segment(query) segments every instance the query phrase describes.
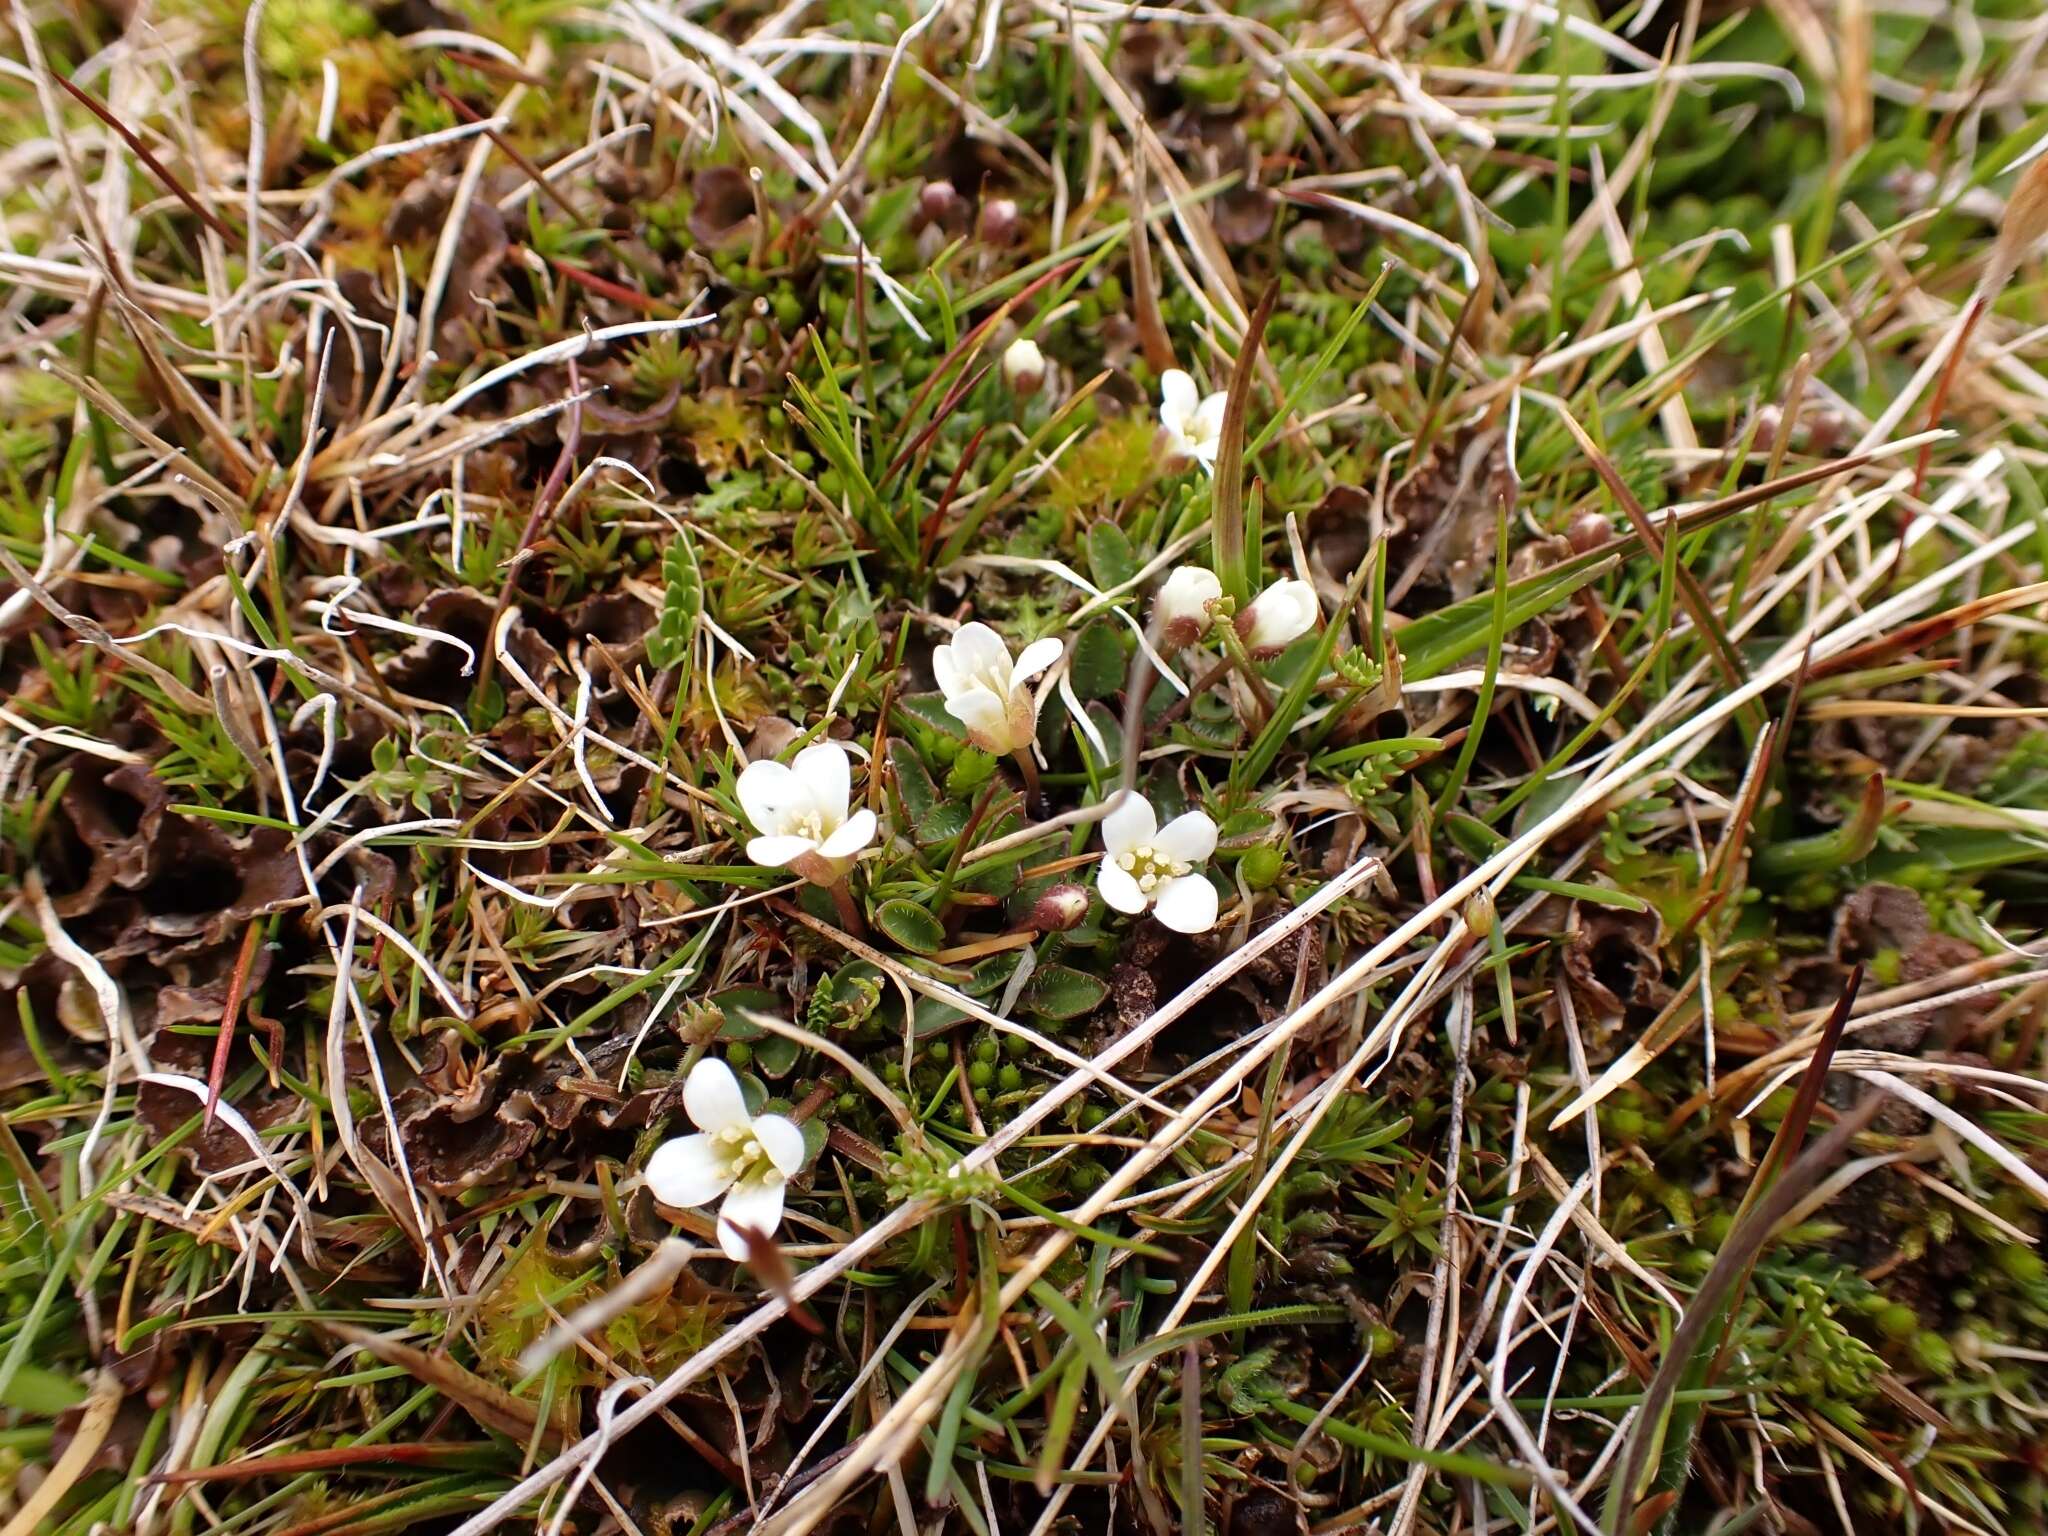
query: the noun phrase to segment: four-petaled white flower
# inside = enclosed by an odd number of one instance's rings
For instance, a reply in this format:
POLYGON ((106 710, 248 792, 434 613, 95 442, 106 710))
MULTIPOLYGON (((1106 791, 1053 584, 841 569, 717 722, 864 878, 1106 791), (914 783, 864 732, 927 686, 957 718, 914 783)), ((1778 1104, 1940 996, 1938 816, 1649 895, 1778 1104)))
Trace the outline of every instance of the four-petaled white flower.
POLYGON ((1198 642, 1210 629, 1213 608, 1223 595, 1220 579, 1206 567, 1182 566, 1173 571, 1160 589, 1155 601, 1154 616, 1158 631, 1170 647, 1177 648, 1198 642))
POLYGON ((738 779, 736 796, 758 835, 747 843, 748 859, 770 867, 796 866, 798 872, 816 883, 831 884, 844 877, 854 857, 874 839, 878 825, 874 811, 863 808, 849 815, 850 765, 846 750, 834 742, 821 742, 802 749, 788 766, 766 759, 748 763, 738 779))
POLYGON ((962 722, 973 745, 1000 757, 1029 748, 1036 735, 1037 704, 1027 684, 1059 659, 1064 645, 1058 638, 1042 638, 1025 647, 1013 664, 1002 637, 983 623, 972 622, 958 628, 949 644, 938 645, 933 654, 933 670, 944 696, 946 711, 962 722))
POLYGON ((739 1226, 772 1237, 781 1222, 787 1180, 802 1169, 806 1155, 802 1131, 792 1119, 778 1114, 750 1115, 738 1080, 724 1061, 708 1056, 697 1061, 684 1085, 684 1107, 699 1133, 667 1140, 652 1153, 644 1170, 648 1186, 660 1203, 679 1208, 706 1206, 724 1196, 717 1220, 717 1234, 723 1252, 735 1262, 749 1257, 739 1226))
POLYGON ((1248 649, 1255 654, 1269 654, 1279 651, 1314 627, 1319 611, 1316 594, 1310 583, 1289 577, 1272 583, 1237 619, 1237 628, 1248 649))
POLYGON ((1214 854, 1218 831, 1211 817, 1200 811, 1189 811, 1160 828, 1151 803, 1133 791, 1104 819, 1101 831, 1106 852, 1097 879, 1098 890, 1109 906, 1128 914, 1142 914, 1149 906, 1164 925, 1182 933, 1202 933, 1214 925, 1219 905, 1215 888, 1194 868, 1214 854))
POLYGON ((1159 413, 1169 461, 1191 459, 1212 473, 1220 444, 1227 394, 1221 391, 1200 398, 1193 378, 1182 370, 1172 369, 1161 377, 1161 402, 1159 413))

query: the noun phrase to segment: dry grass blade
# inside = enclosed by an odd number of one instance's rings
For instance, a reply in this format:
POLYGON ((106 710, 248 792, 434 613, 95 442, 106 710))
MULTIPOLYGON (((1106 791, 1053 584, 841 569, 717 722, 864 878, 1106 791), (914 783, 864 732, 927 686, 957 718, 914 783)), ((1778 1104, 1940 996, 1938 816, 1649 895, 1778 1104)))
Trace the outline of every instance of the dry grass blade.
POLYGON ((163 187, 226 242, 237 245, 241 238, 217 213, 198 200, 149 148, 146 143, 111 110, 65 75, 52 71, 50 78, 115 132, 163 187))
MULTIPOLYGON (((1726 628, 1683 558, 1671 564, 1681 603, 1710 646, 1718 668, 1730 686, 1740 686, 1747 678, 1746 668, 1727 635, 1726 628)), ((1653 558, 1664 559, 1664 539, 1610 458, 1592 440, 1567 410, 1557 412, 1583 453, 1594 466, 1604 485, 1623 509, 1642 544, 1653 558)), ((1675 519, 1671 534, 1676 536, 1675 519)))
POLYGON ((358 1326, 336 1322, 323 1322, 322 1326, 347 1343, 390 1365, 398 1366, 418 1382, 446 1396, 487 1429, 524 1443, 539 1430, 547 1443, 558 1444, 574 1435, 574 1426, 566 1403, 558 1403, 552 1416, 544 1421, 536 1406, 472 1372, 451 1359, 358 1326))
POLYGON ((2048 1074, 2048 752, 2040 429, 2048 419, 2048 159, 2021 126, 2039 98, 2039 30, 2003 11, 1843 9, 1839 37, 1790 0, 1711 27, 1699 4, 1247 7, 1084 0, 717 6, 682 0, 425 10, 294 0, 138 18, 13 0, 0 81, 0 805, 0 1197, 0 1536, 105 1528, 152 1536, 895 1532, 1571 1530, 1639 1536, 1754 1499, 1738 1524, 2024 1526, 2047 1399, 2038 1136, 2048 1074), (1821 1081, 1886 1096, 1890 1134, 1828 1164, 1854 1125, 1821 1081))

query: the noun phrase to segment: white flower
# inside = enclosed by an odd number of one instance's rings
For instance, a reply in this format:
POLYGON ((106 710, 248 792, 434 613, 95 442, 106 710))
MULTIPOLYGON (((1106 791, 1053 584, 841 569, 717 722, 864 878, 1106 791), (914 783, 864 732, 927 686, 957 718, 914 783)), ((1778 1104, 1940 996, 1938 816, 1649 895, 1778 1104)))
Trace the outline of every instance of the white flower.
POLYGON ((1001 365, 1004 378, 1009 387, 1022 398, 1037 394, 1044 382, 1047 370, 1046 360, 1038 344, 1030 338, 1018 337, 1004 352, 1001 365))
POLYGON ((740 774, 736 793, 748 819, 760 835, 747 842, 747 856, 755 863, 776 868, 796 864, 805 877, 828 885, 843 877, 855 856, 873 841, 878 826, 874 811, 863 808, 849 816, 850 768, 847 752, 834 742, 819 742, 800 751, 788 767, 769 759, 750 762, 740 774))
POLYGON ((1313 628, 1319 614, 1319 606, 1313 587, 1305 581, 1289 578, 1272 583, 1237 620, 1238 632, 1252 653, 1270 653, 1278 651, 1313 628))
POLYGON ((949 644, 938 645, 933 654, 933 671, 944 695, 946 711, 962 722, 973 745, 1001 757, 1027 748, 1036 737, 1037 705, 1027 684, 1059 659, 1064 645, 1058 638, 1044 638, 1027 645, 1013 664, 1003 639, 989 626, 974 621, 959 628, 949 644))
POLYGON ((1213 885, 1193 867, 1209 858, 1216 847, 1217 829, 1209 815, 1190 810, 1159 829, 1155 811, 1147 800, 1133 792, 1101 824, 1106 853, 1097 880, 1098 889, 1109 906, 1128 914, 1141 914, 1150 906, 1165 926, 1189 934, 1207 931, 1216 921, 1218 899, 1213 885))
POLYGON ((1155 600, 1154 615, 1159 632, 1171 647, 1180 647, 1199 641, 1210 629, 1213 605, 1223 597, 1220 579, 1206 567, 1182 566, 1173 571, 1161 588, 1155 600))
POLYGON ((1191 459, 1212 472, 1220 444, 1227 394, 1220 391, 1199 399, 1194 380, 1186 373, 1175 368, 1162 375, 1160 415, 1169 460, 1191 459))
POLYGON ((700 1133, 668 1140, 654 1150, 644 1169, 648 1186, 658 1201, 672 1207, 701 1207, 724 1195, 716 1226, 721 1249, 737 1262, 749 1256, 739 1224, 771 1237, 782 1221, 786 1180, 800 1171, 806 1158, 803 1132, 791 1118, 777 1114, 749 1115, 738 1079, 724 1061, 708 1056, 697 1061, 684 1085, 684 1108, 700 1133))

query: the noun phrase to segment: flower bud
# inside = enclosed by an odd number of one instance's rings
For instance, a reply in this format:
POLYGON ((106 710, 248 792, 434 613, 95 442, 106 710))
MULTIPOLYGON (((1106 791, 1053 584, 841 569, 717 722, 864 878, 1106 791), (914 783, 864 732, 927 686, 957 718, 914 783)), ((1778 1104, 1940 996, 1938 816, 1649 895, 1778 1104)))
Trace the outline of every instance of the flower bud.
POLYGON ((1567 536, 1575 553, 1585 553, 1598 548, 1610 541, 1613 536, 1611 526, 1607 518, 1597 512, 1587 510, 1578 514, 1570 523, 1567 536))
POLYGON ((980 221, 980 234, 983 241, 992 246, 1008 246, 1017 238, 1020 222, 1018 206, 1014 200, 1007 198, 994 198, 983 204, 980 221))
POLYGON ((1154 619, 1164 645, 1170 652, 1200 641, 1211 627, 1214 605, 1223 597, 1220 581, 1214 573, 1202 567, 1184 566, 1176 569, 1162 586, 1155 601, 1154 619))
POLYGON ((966 205, 950 181, 936 180, 924 184, 919 195, 919 213, 924 222, 949 228, 964 224, 967 212, 966 205))
POLYGON ((1247 648, 1255 655, 1275 655, 1313 627, 1319 614, 1319 606, 1313 589, 1307 582, 1290 578, 1273 583, 1236 620, 1237 629, 1247 648))
POLYGON ((1002 358, 1002 373, 1009 388, 1021 399, 1029 399, 1043 387, 1047 370, 1046 358, 1035 341, 1027 337, 1020 337, 1009 345, 1002 358))
POLYGON ((1469 933, 1476 939, 1484 940, 1490 936, 1496 923, 1497 912, 1490 893, 1483 887, 1467 899, 1463 916, 1469 933))
POLYGON ((1084 887, 1071 883, 1061 883, 1050 888, 1042 894, 1021 926, 1041 933, 1070 931, 1086 918, 1090 903, 1089 893, 1084 887))
POLYGON ((1281 849, 1269 844, 1261 844, 1250 849, 1243 855, 1239 867, 1246 885, 1253 890, 1268 890, 1276 883, 1284 869, 1285 859, 1281 849))

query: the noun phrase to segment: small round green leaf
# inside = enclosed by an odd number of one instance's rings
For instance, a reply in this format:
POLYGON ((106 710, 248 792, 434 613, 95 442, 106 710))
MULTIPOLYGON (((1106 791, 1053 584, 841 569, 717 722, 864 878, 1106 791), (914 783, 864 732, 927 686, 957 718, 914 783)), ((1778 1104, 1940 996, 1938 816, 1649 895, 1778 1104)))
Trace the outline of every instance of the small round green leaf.
POLYGON ((877 925, 900 946, 919 954, 930 954, 943 947, 945 940, 944 928, 930 912, 913 902, 899 899, 886 902, 876 911, 875 918, 877 925))

